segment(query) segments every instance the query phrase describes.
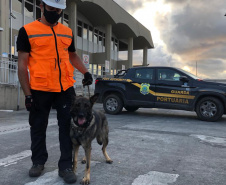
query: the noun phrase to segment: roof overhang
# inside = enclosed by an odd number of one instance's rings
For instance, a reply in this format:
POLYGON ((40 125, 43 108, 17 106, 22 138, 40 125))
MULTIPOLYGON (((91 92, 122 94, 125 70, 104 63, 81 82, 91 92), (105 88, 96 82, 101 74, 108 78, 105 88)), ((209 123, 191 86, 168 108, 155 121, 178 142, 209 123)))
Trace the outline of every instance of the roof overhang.
MULTIPOLYGON (((104 26, 108 24, 112 24, 112 30, 118 39, 124 39, 124 40, 132 37, 134 40, 134 50, 137 50, 142 49, 146 47, 150 49, 150 48, 154 48, 154 45, 152 39, 150 30, 146 28, 127 12, 116 3, 112 0, 73 0, 76 1, 77 7, 78 12, 79 12, 88 19, 93 26, 104 26)), ((123 49, 122 48, 119 50, 125 50, 124 46, 123 49)))

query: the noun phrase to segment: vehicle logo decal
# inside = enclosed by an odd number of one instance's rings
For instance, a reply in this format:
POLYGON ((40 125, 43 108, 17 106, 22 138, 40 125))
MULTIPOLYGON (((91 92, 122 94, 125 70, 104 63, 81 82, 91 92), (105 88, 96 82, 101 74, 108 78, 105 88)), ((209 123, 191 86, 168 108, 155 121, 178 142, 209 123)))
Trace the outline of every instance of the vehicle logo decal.
MULTIPOLYGON (((155 96, 167 97, 178 98, 193 99, 196 97, 191 95, 177 94, 165 93, 161 93, 155 92, 151 90, 149 90, 149 93, 155 96)), ((137 83, 131 83, 134 85, 138 87, 139 88, 141 88, 141 84, 137 83)))
POLYGON ((114 78, 105 78, 101 79, 104 80, 109 81, 107 80, 112 81, 119 81, 132 82, 132 80, 130 79, 114 78))
POLYGON ((149 90, 150 84, 144 83, 142 83, 140 89, 141 94, 146 95, 150 93, 149 90))
POLYGON ((189 104, 189 103, 188 99, 178 98, 164 97, 158 96, 157 99, 157 101, 166 102, 174 103, 189 104))

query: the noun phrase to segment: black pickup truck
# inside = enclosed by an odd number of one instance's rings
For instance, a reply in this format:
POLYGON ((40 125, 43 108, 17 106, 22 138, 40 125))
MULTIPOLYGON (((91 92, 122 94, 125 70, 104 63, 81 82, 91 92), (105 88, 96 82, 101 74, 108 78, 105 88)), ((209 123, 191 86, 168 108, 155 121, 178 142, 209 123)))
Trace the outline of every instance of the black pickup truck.
POLYGON ((103 104, 105 112, 109 114, 117 114, 122 111, 123 107, 128 111, 135 111, 139 108, 155 108, 174 109, 191 111, 195 111, 199 119, 207 121, 218 121, 226 111, 226 84, 204 81, 193 75, 181 69, 170 67, 135 67, 120 71, 112 78, 96 78, 95 93, 100 93, 98 102, 103 104))

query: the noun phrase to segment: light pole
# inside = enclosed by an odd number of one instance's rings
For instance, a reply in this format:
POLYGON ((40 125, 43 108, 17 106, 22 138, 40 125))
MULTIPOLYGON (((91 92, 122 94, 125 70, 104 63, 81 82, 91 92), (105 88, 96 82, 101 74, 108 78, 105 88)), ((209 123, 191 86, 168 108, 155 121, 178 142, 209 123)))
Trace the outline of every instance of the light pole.
POLYGON ((196 77, 197 75, 197 60, 196 62, 196 77))

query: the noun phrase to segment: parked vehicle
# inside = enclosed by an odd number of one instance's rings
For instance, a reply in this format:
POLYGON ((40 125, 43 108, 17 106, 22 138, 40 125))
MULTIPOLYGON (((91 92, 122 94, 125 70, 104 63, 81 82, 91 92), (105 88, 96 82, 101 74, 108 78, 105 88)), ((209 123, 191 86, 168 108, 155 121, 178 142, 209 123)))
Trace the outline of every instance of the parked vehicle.
POLYGON ((106 113, 111 114, 118 114, 122 111, 123 107, 128 111, 134 112, 141 107, 144 108, 157 108, 174 109, 191 111, 195 111, 199 119, 206 121, 218 121, 226 111, 226 84, 204 81, 193 75, 181 69, 170 67, 136 67, 126 70, 122 70, 112 78, 96 78, 95 93, 100 93, 98 102, 103 103, 103 106, 106 113))

